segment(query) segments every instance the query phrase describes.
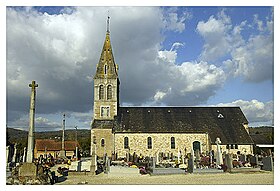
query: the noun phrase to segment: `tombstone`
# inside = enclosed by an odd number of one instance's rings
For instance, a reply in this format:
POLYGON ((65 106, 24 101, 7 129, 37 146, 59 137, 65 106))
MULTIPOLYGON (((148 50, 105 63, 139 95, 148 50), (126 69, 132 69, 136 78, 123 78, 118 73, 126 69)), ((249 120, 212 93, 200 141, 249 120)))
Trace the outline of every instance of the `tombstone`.
POLYGON ((77 163, 77 172, 81 172, 82 163, 83 162, 79 161, 77 163))
POLYGON ((24 147, 23 156, 23 162, 26 162, 26 147, 24 147))
POLYGON ((133 152, 132 160, 134 163, 137 162, 137 156, 135 152, 133 152))
POLYGON ((9 162, 10 148, 10 146, 7 146, 6 149, 6 164, 8 167, 9 162))
POLYGON ((92 156, 91 162, 90 171, 92 175, 96 175, 96 173, 95 173, 97 169, 97 163, 96 156, 97 158, 96 151, 96 139, 94 135, 93 139, 93 143, 92 156))
POLYGON ((239 156, 239 161, 243 163, 247 162, 246 161, 246 155, 243 154, 239 156))
POLYGON ((108 174, 109 171, 108 170, 109 166, 108 168, 108 159, 107 155, 105 155, 104 168, 104 173, 107 174, 108 174))
POLYGON ((16 161, 17 157, 16 158, 17 150, 17 143, 15 143, 14 148, 14 152, 12 160, 13 164, 14 163, 18 162, 16 161))
POLYGON ((179 147, 178 150, 177 156, 178 164, 180 164, 180 159, 181 153, 179 151, 179 147))
MULTIPOLYGON (((194 156, 195 155, 191 154, 189 159, 188 160, 188 168, 187 169, 188 173, 193 173, 194 169, 194 156)), ((192 152, 190 153, 193 153, 193 149, 192 152)))
POLYGON ((155 159, 155 163, 158 164, 159 162, 159 152, 157 152, 156 155, 155 159))
POLYGON ((267 156, 269 157, 264 157, 262 160, 263 164, 263 168, 262 169, 266 171, 272 171, 273 169, 273 161, 271 156, 267 156))
POLYGON ((152 168, 155 169, 156 167, 156 158, 154 157, 152 157, 152 168))
POLYGON ((252 156, 250 159, 250 163, 252 167, 257 167, 258 163, 258 156, 256 155, 257 156, 252 156))
POLYGON ((216 163, 217 165, 221 165, 223 162, 221 150, 220 146, 221 142, 219 137, 217 137, 215 142, 217 146, 217 154, 216 163))
POLYGON ((233 162, 231 154, 226 154, 225 157, 225 164, 227 167, 227 171, 230 172, 231 172, 231 171, 233 167, 232 160, 233 162))

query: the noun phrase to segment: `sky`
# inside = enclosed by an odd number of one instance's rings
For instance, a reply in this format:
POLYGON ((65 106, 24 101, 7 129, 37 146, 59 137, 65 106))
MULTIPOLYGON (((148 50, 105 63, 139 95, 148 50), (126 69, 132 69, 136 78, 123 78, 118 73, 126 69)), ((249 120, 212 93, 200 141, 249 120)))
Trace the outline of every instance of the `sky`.
POLYGON ((184 6, 160 7, 88 7, 6 7, 6 122, 8 127, 28 129, 29 119, 30 89, 27 85, 34 79, 39 85, 36 96, 36 115, 35 123, 36 131, 45 131, 61 129, 62 114, 66 113, 66 129, 72 129, 76 126, 81 129, 90 129, 90 124, 92 120, 93 96, 93 76, 100 56, 106 33, 106 21, 109 10, 110 20, 110 35, 115 62, 119 65, 120 93, 120 105, 125 106, 240 106, 249 122, 249 126, 274 125, 274 57, 273 53, 274 41, 274 11, 272 7, 188 7, 184 6))

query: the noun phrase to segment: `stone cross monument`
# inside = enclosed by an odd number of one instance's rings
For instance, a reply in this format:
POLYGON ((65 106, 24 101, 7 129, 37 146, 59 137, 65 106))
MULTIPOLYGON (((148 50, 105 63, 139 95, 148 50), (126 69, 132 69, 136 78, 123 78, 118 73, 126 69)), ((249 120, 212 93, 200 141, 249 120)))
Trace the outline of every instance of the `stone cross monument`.
POLYGON ((223 162, 221 150, 220 146, 221 142, 219 137, 217 137, 215 142, 217 145, 217 154, 216 163, 217 165, 221 165, 223 162))
POLYGON ((38 83, 37 85, 35 81, 31 81, 33 82, 30 84, 29 83, 29 87, 31 87, 31 93, 30 106, 29 123, 29 128, 28 141, 27 158, 27 163, 31 163, 33 162, 34 152, 34 126, 35 108, 35 101, 36 91, 36 87, 38 87, 38 83))
POLYGON ((65 114, 63 114, 62 130, 62 148, 60 152, 60 157, 62 158, 66 158, 65 151, 65 114))

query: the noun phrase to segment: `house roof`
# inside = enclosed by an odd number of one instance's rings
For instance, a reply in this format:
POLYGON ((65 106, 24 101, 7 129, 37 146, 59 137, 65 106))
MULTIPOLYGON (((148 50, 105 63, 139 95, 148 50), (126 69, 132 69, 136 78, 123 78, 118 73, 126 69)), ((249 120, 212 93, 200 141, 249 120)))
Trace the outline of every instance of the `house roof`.
MULTIPOLYGON (((195 133, 193 132, 202 133, 208 133, 210 136, 211 142, 213 145, 217 137, 221 138, 222 144, 252 144, 254 143, 242 124, 248 124, 248 121, 239 107, 120 107, 118 113, 114 127, 114 131, 117 133, 127 132, 125 133, 195 133)), ((97 127, 98 126, 93 126, 93 128, 97 127)))
MULTIPOLYGON (((50 151, 60 151, 62 149, 62 145, 61 141, 58 141, 50 139, 36 139, 35 142, 35 149, 42 151, 46 150, 45 149, 50 151)), ((65 141, 65 149, 66 151, 70 151, 75 150, 76 146, 76 141, 65 141)), ((79 143, 77 141, 77 146, 80 147, 79 143)))

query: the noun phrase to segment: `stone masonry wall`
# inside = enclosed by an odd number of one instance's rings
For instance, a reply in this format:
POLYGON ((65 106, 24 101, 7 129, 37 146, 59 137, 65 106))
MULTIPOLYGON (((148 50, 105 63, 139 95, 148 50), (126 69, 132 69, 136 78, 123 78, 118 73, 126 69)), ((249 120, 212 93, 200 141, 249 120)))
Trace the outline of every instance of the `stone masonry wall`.
POLYGON ((188 154, 191 150, 194 141, 200 141, 201 152, 208 152, 210 147, 209 142, 208 134, 201 133, 199 134, 190 134, 184 133, 180 134, 172 133, 149 133, 151 134, 145 133, 116 133, 115 136, 115 150, 119 157, 124 157, 128 151, 128 149, 124 149, 124 138, 128 136, 129 142, 129 151, 132 155, 134 152, 138 155, 142 154, 144 156, 155 156, 156 153, 160 152, 169 153, 173 153, 173 155, 177 155, 179 149, 184 155, 185 149, 188 154), (147 145, 148 141, 147 142, 148 137, 152 137, 152 149, 148 149, 147 145), (175 149, 171 149, 171 137, 175 137, 175 149))
POLYGON ((104 156, 104 153, 107 153, 109 157, 110 156, 114 150, 114 146, 113 141, 114 135, 113 137, 112 130, 110 129, 92 129, 91 132, 91 153, 92 155, 93 143, 93 136, 97 137, 96 138, 96 154, 100 157, 104 156), (101 145, 101 141, 103 138, 105 142, 104 147, 101 145))
MULTIPOLYGON (((226 145, 221 145, 221 150, 222 154, 224 152, 228 153, 237 154, 237 153, 239 150, 241 154, 253 154, 253 146, 251 145, 238 145, 238 149, 228 149, 227 150, 226 145)), ((217 151, 217 147, 216 145, 212 145, 212 151, 213 149, 216 154, 217 151)))

